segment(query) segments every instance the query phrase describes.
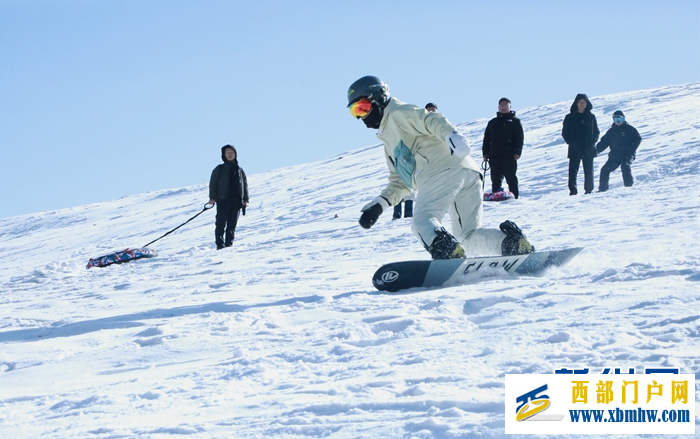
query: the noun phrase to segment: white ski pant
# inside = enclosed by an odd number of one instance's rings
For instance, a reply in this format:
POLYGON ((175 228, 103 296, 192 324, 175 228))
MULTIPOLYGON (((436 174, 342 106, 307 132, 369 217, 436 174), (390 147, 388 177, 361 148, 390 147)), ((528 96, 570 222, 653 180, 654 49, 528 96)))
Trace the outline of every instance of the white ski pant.
POLYGON ((447 212, 450 216, 453 236, 464 245, 466 256, 498 255, 502 254, 501 244, 506 235, 498 229, 490 229, 480 228, 483 208, 483 195, 481 174, 476 171, 464 168, 448 168, 423 183, 419 188, 414 206, 412 231, 422 242, 426 248, 430 246, 436 236, 435 229, 443 227, 442 220, 447 212))

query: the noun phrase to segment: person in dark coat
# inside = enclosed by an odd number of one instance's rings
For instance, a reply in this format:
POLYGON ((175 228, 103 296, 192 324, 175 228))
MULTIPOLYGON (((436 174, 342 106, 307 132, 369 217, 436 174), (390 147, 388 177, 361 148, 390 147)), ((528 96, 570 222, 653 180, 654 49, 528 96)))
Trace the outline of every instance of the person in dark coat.
POLYGON ((485 131, 482 150, 484 159, 489 161, 491 170, 492 193, 502 190, 501 186, 504 176, 508 185, 509 190, 517 200, 519 196, 518 180, 516 175, 517 169, 517 160, 521 157, 524 140, 523 128, 520 121, 511 110, 511 101, 504 97, 499 100, 497 116, 490 120, 485 131))
POLYGON ((583 163, 584 173, 584 188, 586 194, 592 193, 594 187, 593 160, 597 154, 595 146, 600 134, 595 116, 591 111, 593 107, 586 94, 578 94, 574 102, 571 106, 570 113, 564 118, 562 136, 568 145, 569 170, 568 177, 568 184, 571 195, 577 195, 577 176, 580 164, 583 163))
POLYGON ((597 153, 602 153, 608 146, 610 150, 607 161, 600 170, 599 192, 604 192, 608 190, 610 173, 620 167, 622 174, 624 186, 629 187, 633 186, 634 180, 631 171, 631 164, 634 160, 636 156, 636 151, 642 140, 638 131, 626 122, 624 113, 618 109, 613 115, 613 122, 612 126, 600 140, 596 147, 597 153))
POLYGON ((244 215, 249 202, 247 179, 245 172, 239 165, 237 159, 237 150, 231 145, 226 145, 221 148, 221 156, 224 164, 218 165, 212 172, 209 187, 209 204, 216 204, 217 208, 215 227, 215 240, 217 248, 231 247, 234 239, 235 230, 241 210, 244 215))

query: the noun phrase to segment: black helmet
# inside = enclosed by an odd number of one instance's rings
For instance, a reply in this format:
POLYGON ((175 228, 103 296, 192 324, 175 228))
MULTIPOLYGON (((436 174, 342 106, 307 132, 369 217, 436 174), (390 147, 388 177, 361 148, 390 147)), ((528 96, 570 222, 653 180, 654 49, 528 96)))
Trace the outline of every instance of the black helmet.
POLYGON ((364 97, 368 98, 373 103, 382 108, 388 103, 390 98, 388 85, 376 76, 364 76, 353 83, 348 90, 348 107, 356 101, 364 97))

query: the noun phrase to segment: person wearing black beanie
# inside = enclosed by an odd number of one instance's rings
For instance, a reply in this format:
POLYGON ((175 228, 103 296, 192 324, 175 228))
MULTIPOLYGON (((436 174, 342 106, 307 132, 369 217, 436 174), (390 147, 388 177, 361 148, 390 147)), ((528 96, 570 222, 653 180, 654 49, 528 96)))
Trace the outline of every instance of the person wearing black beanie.
POLYGON ((601 169, 598 192, 603 192, 607 191, 609 187, 609 179, 610 173, 620 167, 622 174, 624 186, 629 187, 633 186, 634 182, 633 176, 631 170, 631 165, 636 157, 636 151, 642 140, 638 131, 632 126, 627 123, 624 114, 620 109, 613 113, 613 123, 611 127, 600 140, 596 147, 597 153, 603 152, 606 148, 610 148, 608 159, 601 169))

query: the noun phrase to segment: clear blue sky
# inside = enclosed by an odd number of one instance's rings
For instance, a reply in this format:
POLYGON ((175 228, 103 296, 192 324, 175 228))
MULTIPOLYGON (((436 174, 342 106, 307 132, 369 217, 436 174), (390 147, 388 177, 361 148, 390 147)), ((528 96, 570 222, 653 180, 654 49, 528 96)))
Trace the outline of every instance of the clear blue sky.
POLYGON ((566 100, 581 92, 590 96, 698 81, 700 77, 700 0, 636 1, 394 1, 52 0, 0 0, 0 218, 103 201, 141 192, 207 183, 212 169, 220 162, 220 147, 228 142, 237 146, 241 166, 250 174, 320 159, 380 142, 373 132, 346 111, 346 89, 355 79, 370 74, 383 78, 396 98, 422 106, 432 100, 454 124, 495 114, 499 97, 509 96, 515 109, 566 100))

